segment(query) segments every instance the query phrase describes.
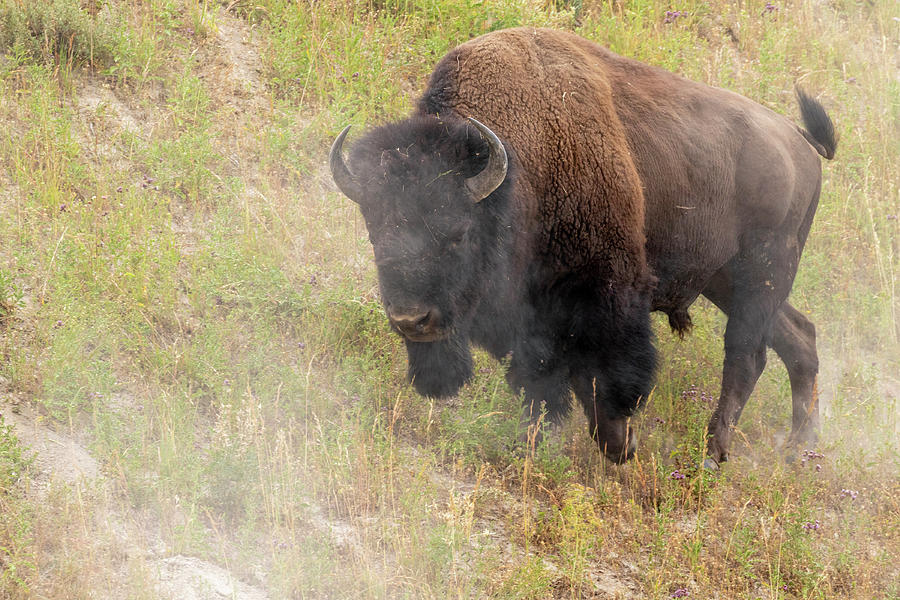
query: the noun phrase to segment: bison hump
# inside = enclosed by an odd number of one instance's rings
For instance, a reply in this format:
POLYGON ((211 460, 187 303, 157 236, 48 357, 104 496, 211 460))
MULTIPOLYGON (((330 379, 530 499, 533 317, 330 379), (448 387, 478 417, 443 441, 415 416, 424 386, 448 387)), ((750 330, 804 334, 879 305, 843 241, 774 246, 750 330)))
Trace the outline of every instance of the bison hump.
POLYGON ((558 269, 574 270, 603 265, 614 285, 648 280, 644 246, 644 197, 621 122, 616 113, 604 65, 607 55, 602 47, 571 34, 550 30, 522 28, 491 33, 468 42, 451 51, 436 67, 429 86, 419 104, 420 111, 443 116, 474 117, 489 126, 514 152, 519 166, 516 202, 528 204, 524 211, 537 216, 541 254, 555 262, 558 269))

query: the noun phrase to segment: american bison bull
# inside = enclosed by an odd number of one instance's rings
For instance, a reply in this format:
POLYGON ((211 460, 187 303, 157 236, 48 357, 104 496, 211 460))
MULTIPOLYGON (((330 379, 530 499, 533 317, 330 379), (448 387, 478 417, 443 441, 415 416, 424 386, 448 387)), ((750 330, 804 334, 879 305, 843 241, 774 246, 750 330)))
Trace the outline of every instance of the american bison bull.
POLYGON ((818 423, 816 395, 817 358, 814 325, 786 302, 819 199, 821 176, 820 155, 832 159, 836 146, 832 123, 819 103, 797 90, 804 128, 740 95, 704 85, 624 57, 568 32, 522 28, 493 32, 458 46, 440 61, 410 118, 376 128, 354 144, 346 163, 341 150, 349 127, 338 136, 331 149, 330 166, 339 189, 360 207, 372 242, 384 307, 391 326, 406 342, 411 383, 425 396, 454 395, 472 375, 471 343, 498 357, 511 356, 507 379, 514 390, 523 392, 527 412, 543 403, 550 419, 558 420, 567 412, 572 391, 588 415, 591 434, 609 459, 619 463, 631 457, 635 446, 627 420, 649 396, 656 360, 648 314, 655 310, 667 313, 671 327, 682 335, 692 326, 688 309, 701 293, 728 315, 721 393, 709 426, 708 455, 718 463, 726 459, 733 428, 765 364, 769 344, 788 367, 793 403, 792 440, 814 440, 818 423))

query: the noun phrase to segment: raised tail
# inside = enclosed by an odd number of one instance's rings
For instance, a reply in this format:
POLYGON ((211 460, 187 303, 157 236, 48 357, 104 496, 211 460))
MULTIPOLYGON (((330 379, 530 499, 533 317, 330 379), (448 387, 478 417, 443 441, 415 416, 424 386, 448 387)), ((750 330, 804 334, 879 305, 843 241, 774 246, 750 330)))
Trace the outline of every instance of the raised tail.
POLYGON ((835 156, 837 141, 832 121, 821 104, 798 86, 795 89, 800 108, 803 123, 806 129, 798 128, 804 137, 816 150, 823 157, 830 160, 835 156))

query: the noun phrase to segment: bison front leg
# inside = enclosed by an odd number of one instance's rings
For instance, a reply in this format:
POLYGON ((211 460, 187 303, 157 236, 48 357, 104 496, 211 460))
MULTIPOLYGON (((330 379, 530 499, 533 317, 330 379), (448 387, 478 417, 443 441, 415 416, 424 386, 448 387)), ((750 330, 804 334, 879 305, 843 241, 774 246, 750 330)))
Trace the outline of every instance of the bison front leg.
POLYGON ((607 459, 617 464, 621 464, 632 458, 637 448, 636 436, 629 423, 630 418, 626 416, 614 415, 604 400, 604 396, 608 395, 609 390, 600 388, 607 388, 603 380, 596 377, 577 375, 572 378, 572 385, 574 393, 582 405, 589 422, 589 432, 607 459))
POLYGON ((642 315, 628 327, 621 328, 627 335, 594 351, 573 357, 571 382, 572 388, 588 419, 590 434, 608 460, 620 465, 634 456, 637 445, 636 435, 630 424, 631 417, 646 401, 652 388, 654 371, 656 363, 656 351, 652 344, 648 315, 642 315))

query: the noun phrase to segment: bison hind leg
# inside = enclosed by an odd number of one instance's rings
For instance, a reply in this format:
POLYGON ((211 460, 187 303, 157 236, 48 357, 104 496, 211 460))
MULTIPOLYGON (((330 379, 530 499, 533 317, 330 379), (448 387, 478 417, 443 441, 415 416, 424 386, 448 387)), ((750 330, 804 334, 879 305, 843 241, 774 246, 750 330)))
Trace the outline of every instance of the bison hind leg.
POLYGON ((773 326, 772 347, 787 367, 792 393, 792 429, 786 445, 790 457, 802 447, 814 447, 818 438, 819 418, 817 379, 819 364, 816 346, 815 326, 801 313, 787 302, 782 304, 773 326))

